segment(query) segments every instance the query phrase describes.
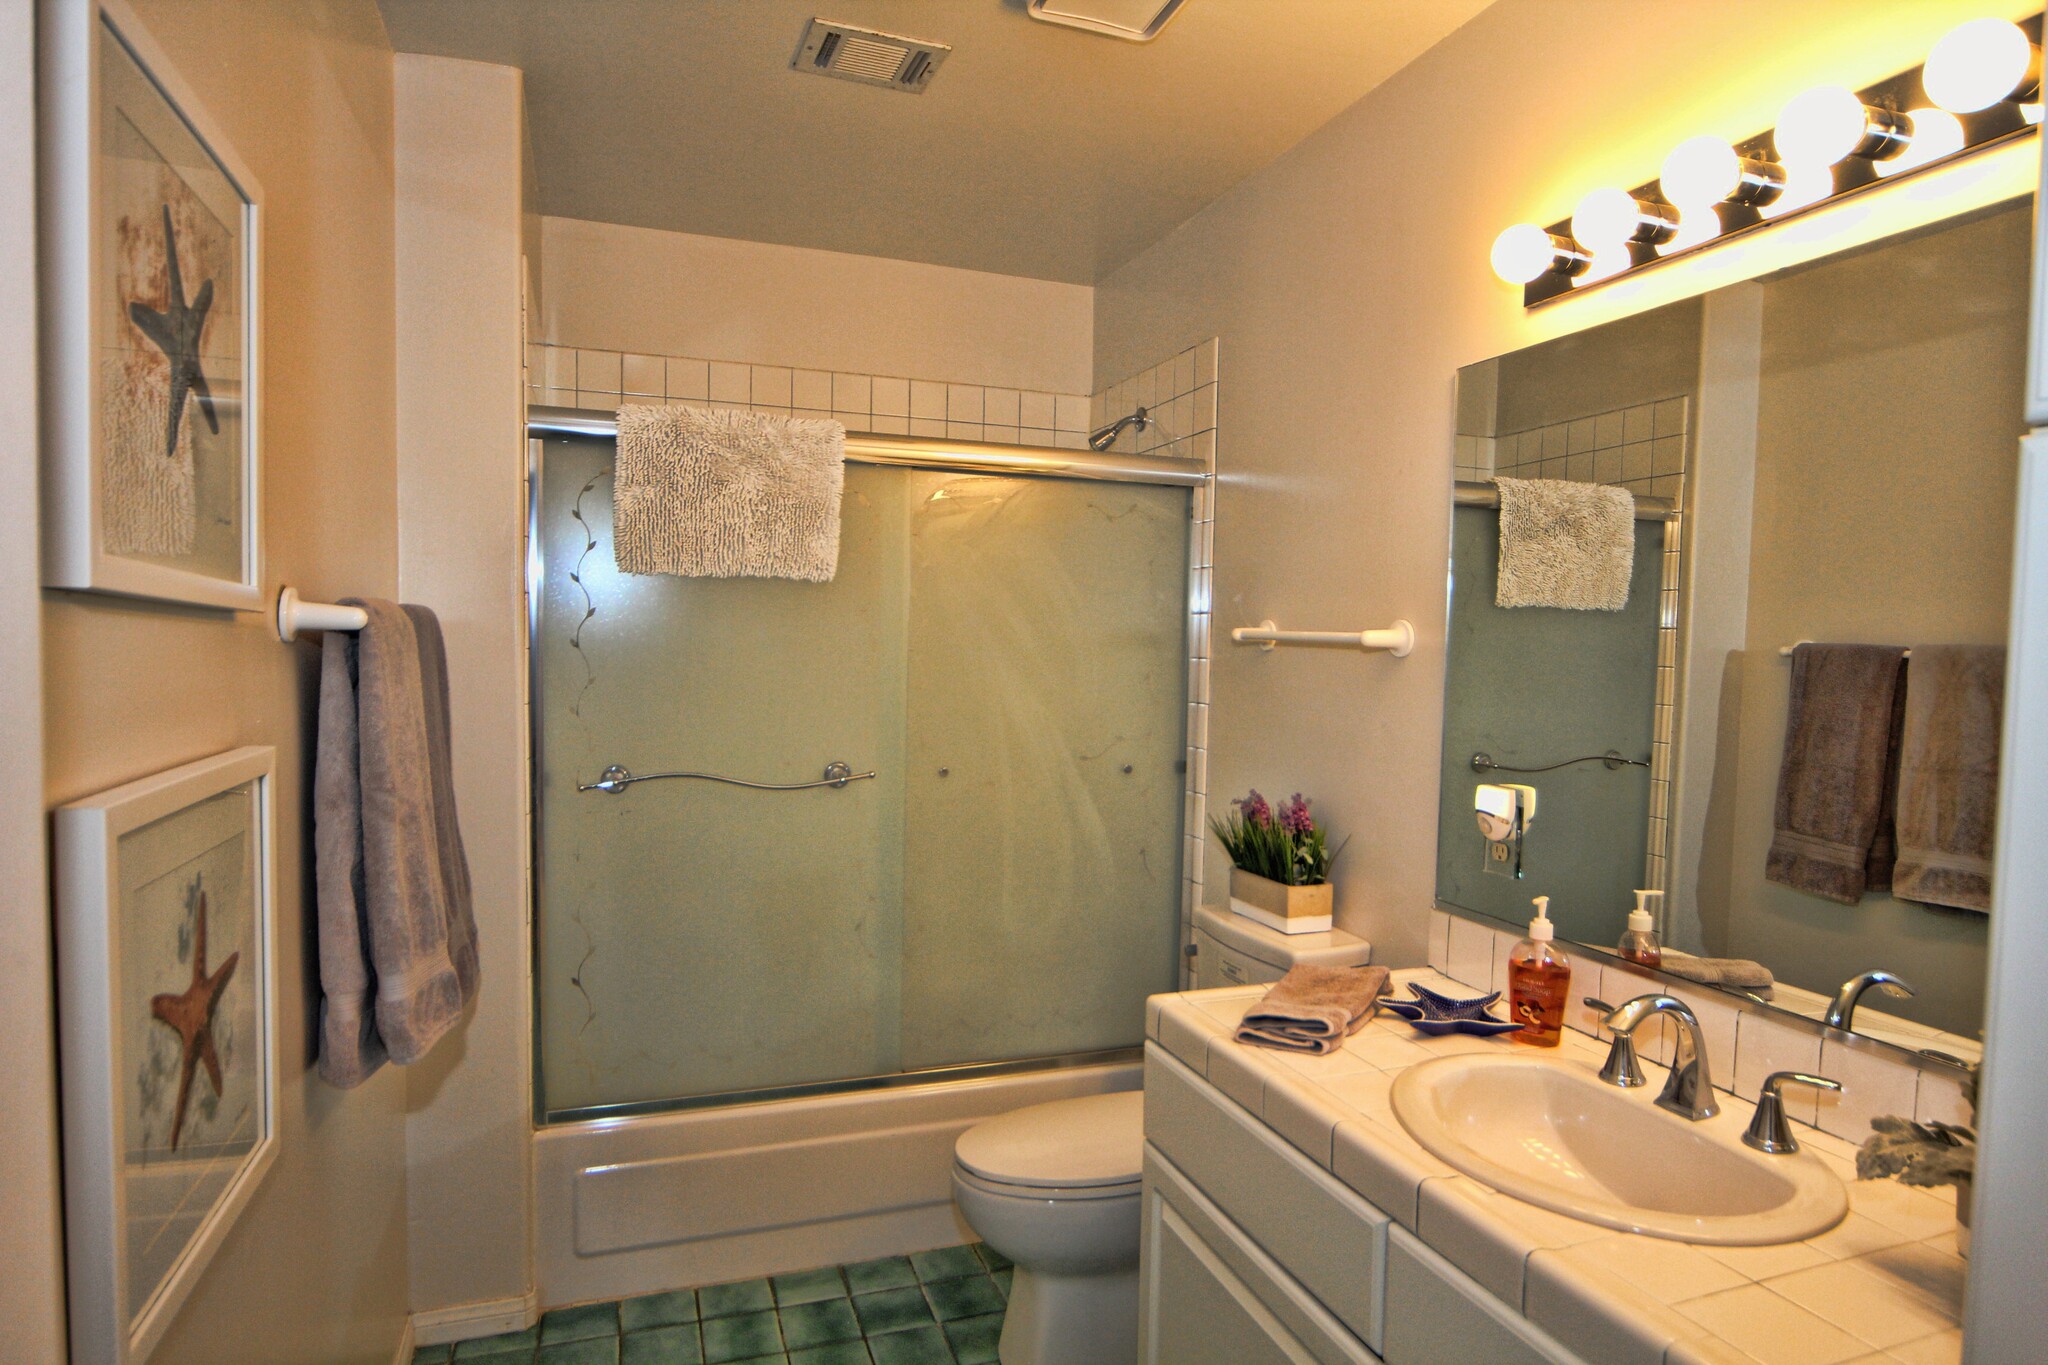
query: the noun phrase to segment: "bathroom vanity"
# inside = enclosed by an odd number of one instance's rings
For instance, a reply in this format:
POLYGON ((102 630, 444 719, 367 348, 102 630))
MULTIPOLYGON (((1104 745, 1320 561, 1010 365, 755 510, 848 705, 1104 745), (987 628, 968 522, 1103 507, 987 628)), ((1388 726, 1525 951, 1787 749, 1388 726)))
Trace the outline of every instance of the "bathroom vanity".
MULTIPOLYGON (((1398 1075, 1440 1057, 1470 1054, 1557 1066, 1590 1085, 1608 1051, 1603 1041, 1569 1030, 1561 1047, 1540 1052, 1502 1039, 1422 1036, 1384 1013, 1328 1058, 1237 1045, 1230 1035, 1260 987, 1157 996, 1148 1002, 1141 1338, 1144 1365, 1254 1365, 1325 1362, 1647 1365, 1786 1365, 1863 1360, 1958 1361, 1965 1262, 1957 1253, 1954 1201, 1946 1194, 1855 1180, 1851 1143, 1800 1124, 1801 1162, 1830 1171, 1847 1195, 1847 1216, 1803 1240, 1706 1246, 1617 1230, 1502 1195, 1426 1152, 1395 1115, 1390 1092, 1398 1075)), ((1722 1111, 1699 1135, 1723 1143, 1749 1121, 1753 1104, 1722 1093, 1722 1111)), ((1460 994, 1468 991, 1431 970, 1401 970, 1394 978, 1460 994)), ((1630 1092, 1646 1107, 1665 1077, 1650 1063, 1652 1089, 1630 1092)), ((1643 1116, 1681 1126, 1685 1120, 1649 1111, 1643 1116)), ((1655 1192, 1660 1172, 1647 1169, 1644 1188, 1655 1192)))

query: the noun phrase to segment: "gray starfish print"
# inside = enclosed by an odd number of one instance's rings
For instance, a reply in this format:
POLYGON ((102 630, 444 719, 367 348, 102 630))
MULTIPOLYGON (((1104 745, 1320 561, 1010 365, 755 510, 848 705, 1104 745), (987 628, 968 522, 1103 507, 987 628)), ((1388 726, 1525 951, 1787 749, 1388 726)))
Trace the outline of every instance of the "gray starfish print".
POLYGON ((130 320, 165 354, 170 363, 170 391, 165 457, 175 454, 181 419, 188 395, 195 397, 211 431, 217 435, 220 429, 208 383, 202 369, 199 345, 214 293, 213 280, 204 281, 191 305, 186 304, 176 242, 168 203, 162 212, 168 265, 169 297, 165 311, 152 310, 138 301, 129 301, 130 320))

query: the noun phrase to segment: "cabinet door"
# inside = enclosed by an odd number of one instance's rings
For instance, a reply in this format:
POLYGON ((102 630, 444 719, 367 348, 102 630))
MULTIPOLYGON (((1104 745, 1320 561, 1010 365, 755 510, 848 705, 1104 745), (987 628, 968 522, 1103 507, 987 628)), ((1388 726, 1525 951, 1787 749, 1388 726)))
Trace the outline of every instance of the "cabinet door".
POLYGON ((1390 1235, 1387 1259, 1387 1310, 1382 1350, 1386 1365, 1444 1365, 1448 1362, 1483 1361, 1490 1365, 1583 1365, 1580 1359, 1493 1297, 1475 1281, 1398 1226, 1390 1235))
POLYGON ((1150 1192, 1145 1199, 1145 1238, 1143 1365, 1317 1365, 1317 1357, 1280 1322, 1168 1202, 1150 1192))

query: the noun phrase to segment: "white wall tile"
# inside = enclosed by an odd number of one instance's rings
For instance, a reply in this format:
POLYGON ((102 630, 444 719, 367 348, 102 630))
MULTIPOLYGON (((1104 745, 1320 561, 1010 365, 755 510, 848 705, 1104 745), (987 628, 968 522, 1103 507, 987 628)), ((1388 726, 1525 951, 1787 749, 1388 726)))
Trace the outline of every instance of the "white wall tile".
POLYGON ((1173 396, 1178 396, 1192 392, 1196 386, 1195 375, 1195 350, 1191 348, 1182 352, 1173 359, 1173 396))
POLYGON ((633 354, 622 357, 622 392, 648 396, 662 396, 665 391, 664 359, 657 356, 633 354))
POLYGON ((981 423, 984 419, 984 388, 978 385, 948 384, 947 389, 947 418, 950 423, 981 423))
POLYGON ((1082 395, 1060 394, 1055 396, 1055 425, 1061 432, 1085 432, 1087 417, 1087 398, 1082 395))
POLYGON ((947 415, 947 385, 936 381, 912 380, 910 388, 910 416, 914 419, 937 419, 943 421, 947 415))
POLYGON ((984 429, 980 422, 972 422, 948 420, 945 424, 945 434, 949 439, 967 441, 982 441, 984 429))
POLYGON ((944 438, 947 434, 947 423, 942 419, 937 419, 913 416, 909 421, 909 435, 923 437, 944 438))
POLYGON ((909 419, 905 416, 876 414, 870 417, 869 422, 870 430, 878 434, 899 435, 909 435, 909 419))
POLYGON ((792 379, 792 406, 826 410, 832 409, 832 375, 828 372, 812 370, 796 370, 792 379))
POLYGON ((735 403, 745 405, 751 403, 751 367, 739 363, 714 361, 709 366, 710 400, 714 403, 735 403))
MULTIPOLYGON (((1735 1094, 1752 1101, 1757 1097, 1762 1080, 1772 1072, 1782 1070, 1817 1072, 1820 1067, 1820 1039, 1810 1026, 1790 1024, 1763 1010, 1744 1011, 1739 1023, 1735 1094)), ((1787 1114, 1809 1124, 1814 1122, 1815 1102, 1810 1089, 1799 1087, 1785 1092, 1787 1114)))
POLYGON ((1449 937, 1451 917, 1448 912, 1432 909, 1430 913, 1430 928, 1428 942, 1427 961, 1430 966, 1438 971, 1448 973, 1449 965, 1449 937))
POLYGON ((1859 1143, 1871 1135, 1870 1120, 1879 1115, 1912 1116, 1916 1107, 1919 1072, 1910 1066, 1901 1066, 1882 1045, 1830 1030, 1822 1039, 1818 1073, 1842 1083, 1841 1092, 1820 1091, 1816 1098, 1819 1127, 1847 1140, 1859 1143))
POLYGON ((785 367, 751 366, 750 371, 750 402, 753 407, 782 409, 794 406, 793 395, 792 372, 785 367))
POLYGON ((1020 393, 1015 389, 989 388, 984 391, 984 421, 990 425, 1011 426, 1021 425, 1020 393))
POLYGON ((1048 447, 1056 447, 1058 433, 1050 429, 1027 427, 1019 427, 1019 437, 1020 443, 1033 446, 1048 447))
POLYGON ((834 373, 832 381, 832 397, 830 406, 836 411, 866 415, 872 411, 872 377, 864 374, 834 373))
POLYGON ((1215 382, 1217 378, 1218 355, 1219 341, 1213 338, 1196 345, 1193 349, 1195 361, 1195 382, 1197 386, 1215 382))
POLYGON ((548 388, 575 390, 576 386, 577 353, 573 348, 554 346, 541 347, 540 383, 548 388))
POLYGON ((1464 986, 1483 992, 1492 989, 1493 931, 1489 926, 1463 916, 1451 915, 1448 933, 1448 964, 1446 974, 1464 986))
POLYGON ((908 417, 909 412, 909 380, 897 378, 875 377, 871 385, 872 413, 878 416, 908 417))
POLYGON ((1963 1078, 1952 1071, 1930 1069, 1920 1072, 1914 1116, 1915 1120, 1922 1123, 1938 1122, 1975 1127, 1975 1117, 1965 1096, 1963 1078))
POLYGON ((1018 444, 1020 437, 1020 429, 1013 425, 984 424, 982 440, 992 443, 1001 444, 1018 444))
POLYGON ((620 353, 578 349, 576 365, 577 374, 576 387, 584 391, 617 393, 621 391, 622 361, 620 353))
POLYGON ((696 401, 708 399, 708 361, 683 358, 668 358, 665 363, 665 393, 667 397, 696 401))
POLYGON ((1053 394, 1040 392, 1024 392, 1019 395, 1019 426, 1052 430, 1057 428, 1055 400, 1053 394))

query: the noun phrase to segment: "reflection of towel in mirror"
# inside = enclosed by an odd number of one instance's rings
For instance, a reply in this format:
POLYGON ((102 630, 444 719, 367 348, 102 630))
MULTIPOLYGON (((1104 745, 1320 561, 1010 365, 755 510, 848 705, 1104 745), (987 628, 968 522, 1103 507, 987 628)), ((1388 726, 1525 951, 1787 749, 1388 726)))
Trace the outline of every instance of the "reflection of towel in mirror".
POLYGON ((1665 948, 1658 964, 1661 970, 1703 984, 1733 988, 1770 998, 1774 990, 1774 976, 1763 964, 1747 959, 1700 957, 1665 948))
POLYGON ((1628 489, 1573 481, 1497 478, 1501 502, 1496 606, 1503 608, 1540 607, 1617 611, 1626 607, 1633 568, 1635 502, 1628 489))
POLYGON ((1390 973, 1386 967, 1334 968, 1302 964, 1292 967, 1245 1015, 1236 1033, 1236 1041, 1319 1055, 1338 1051, 1345 1037, 1363 1028, 1376 1010, 1379 997, 1387 991, 1390 973))
POLYGON ((1855 904, 1866 891, 1890 888, 1894 855, 1892 802, 1898 761, 1899 719, 1904 700, 1901 678, 1905 650, 1895 646, 1801 644, 1794 650, 1786 733, 1765 879, 1845 904, 1855 904))
POLYGON ((1893 896, 1914 901, 1988 912, 1998 780, 2005 658, 2002 646, 1914 646, 1908 667, 1897 798, 1898 857, 1893 886, 1893 896))

